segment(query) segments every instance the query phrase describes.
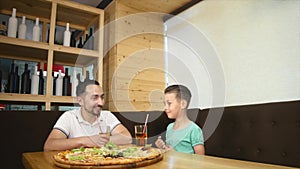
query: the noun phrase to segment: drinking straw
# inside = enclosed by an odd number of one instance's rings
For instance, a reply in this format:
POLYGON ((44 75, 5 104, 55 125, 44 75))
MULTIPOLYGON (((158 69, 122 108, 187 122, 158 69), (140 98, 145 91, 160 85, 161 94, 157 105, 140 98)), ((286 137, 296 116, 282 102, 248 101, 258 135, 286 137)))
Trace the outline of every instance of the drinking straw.
POLYGON ((145 133, 147 122, 148 122, 149 114, 147 114, 144 126, 143 133, 145 133))

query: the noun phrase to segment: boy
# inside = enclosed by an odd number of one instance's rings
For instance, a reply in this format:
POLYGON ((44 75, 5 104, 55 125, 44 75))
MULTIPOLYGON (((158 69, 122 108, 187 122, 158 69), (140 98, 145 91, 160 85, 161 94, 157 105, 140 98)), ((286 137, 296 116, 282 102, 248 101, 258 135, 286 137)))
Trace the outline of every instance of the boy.
POLYGON ((175 119, 175 122, 168 125, 166 135, 166 143, 159 137, 155 143, 158 148, 194 154, 198 154, 205 155, 204 141, 202 132, 201 128, 187 117, 187 111, 190 101, 191 97, 191 93, 188 88, 182 85, 173 85, 166 88, 164 92, 165 94, 165 111, 169 119, 175 119))

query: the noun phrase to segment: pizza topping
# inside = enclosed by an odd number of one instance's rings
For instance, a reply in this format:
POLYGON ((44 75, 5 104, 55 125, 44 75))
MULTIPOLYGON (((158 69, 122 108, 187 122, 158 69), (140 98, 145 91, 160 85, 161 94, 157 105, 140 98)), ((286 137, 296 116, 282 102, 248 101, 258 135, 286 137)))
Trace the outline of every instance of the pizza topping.
POLYGON ((117 164, 121 163, 124 164, 128 164, 137 162, 158 157, 160 153, 159 149, 152 148, 151 145, 147 145, 144 147, 138 147, 134 146, 124 147, 123 148, 119 147, 112 142, 108 142, 105 146, 90 148, 81 147, 70 150, 63 151, 54 156, 55 160, 61 163, 81 165, 106 165, 117 164))

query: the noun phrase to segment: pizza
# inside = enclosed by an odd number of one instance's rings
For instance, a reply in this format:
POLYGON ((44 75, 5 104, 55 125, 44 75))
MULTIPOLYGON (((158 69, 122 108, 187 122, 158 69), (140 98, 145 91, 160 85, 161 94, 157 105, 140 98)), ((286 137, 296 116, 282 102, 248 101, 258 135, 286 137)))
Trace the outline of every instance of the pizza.
POLYGON ((108 142, 107 144, 100 147, 87 148, 83 147, 77 148, 71 150, 67 150, 59 152, 53 156, 54 161, 55 159, 55 164, 61 167, 80 166, 100 166, 117 165, 121 165, 134 164, 141 163, 147 161, 151 161, 156 162, 162 160, 162 153, 160 149, 154 148, 150 145, 143 146, 143 147, 131 145, 129 146, 118 146, 111 142, 108 142))

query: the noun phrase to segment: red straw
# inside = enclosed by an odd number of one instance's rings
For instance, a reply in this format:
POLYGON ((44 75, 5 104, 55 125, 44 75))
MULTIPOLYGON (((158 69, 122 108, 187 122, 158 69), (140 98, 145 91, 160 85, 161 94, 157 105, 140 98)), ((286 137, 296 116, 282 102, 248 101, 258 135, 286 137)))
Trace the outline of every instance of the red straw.
POLYGON ((148 122, 149 114, 147 114, 144 126, 143 133, 145 133, 147 122, 148 122))

